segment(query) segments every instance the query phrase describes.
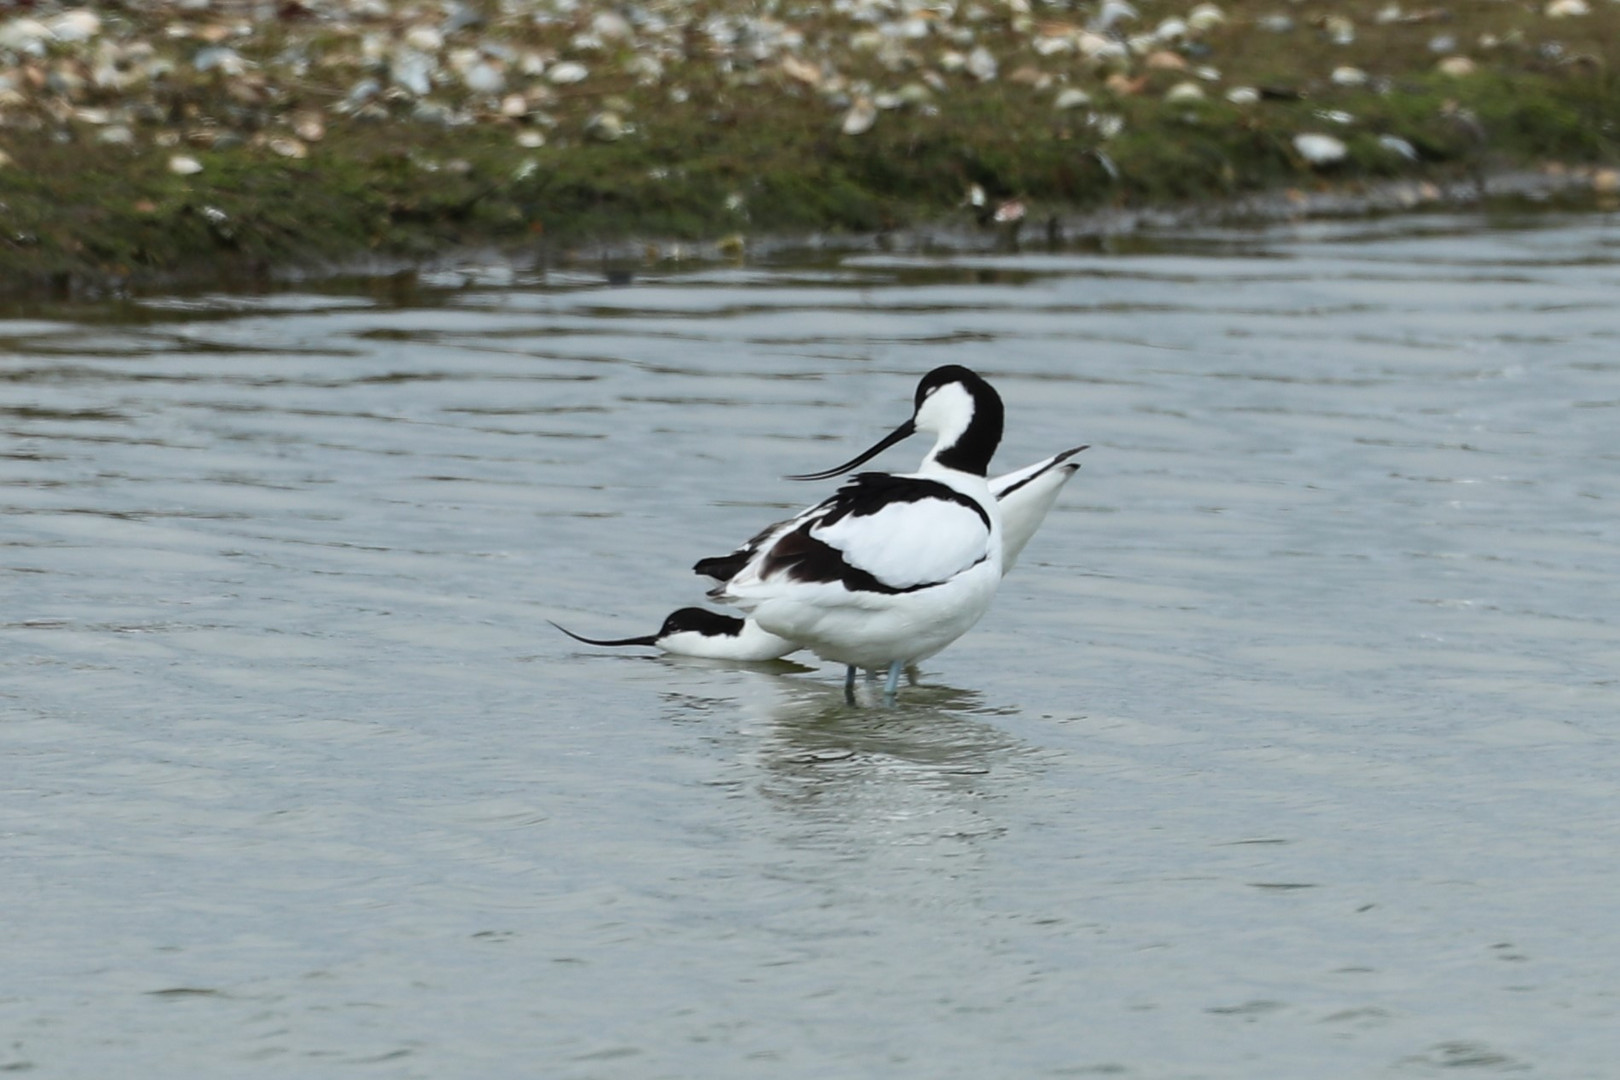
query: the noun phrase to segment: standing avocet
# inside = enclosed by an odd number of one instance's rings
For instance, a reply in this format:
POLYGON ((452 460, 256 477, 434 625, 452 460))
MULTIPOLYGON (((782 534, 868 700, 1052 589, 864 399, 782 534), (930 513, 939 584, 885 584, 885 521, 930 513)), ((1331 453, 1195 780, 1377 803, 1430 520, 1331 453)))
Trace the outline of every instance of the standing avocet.
POLYGON ((885 695, 893 697, 901 670, 944 649, 969 629, 987 611, 1003 572, 1002 516, 986 480, 988 465, 1002 437, 1004 410, 998 393, 965 366, 949 365, 932 370, 917 384, 913 416, 865 452, 839 467, 790 479, 820 480, 851 471, 890 446, 919 431, 935 435, 937 441, 916 472, 908 474, 860 473, 821 504, 759 535, 726 557, 701 561, 696 568, 721 580, 708 596, 748 612, 759 628, 848 667, 846 689, 852 697, 856 669, 889 669, 885 695))
MULTIPOLYGON (((651 646, 673 655, 736 661, 776 660, 800 649, 800 644, 763 631, 752 617, 742 618, 688 606, 669 615, 656 634, 614 640, 588 639, 559 626, 559 630, 586 644, 605 646, 651 646)), ((988 485, 1000 508, 1002 519, 1002 572, 1004 577, 1014 566, 1020 554, 1042 523, 1062 488, 1081 466, 1070 459, 1088 447, 1080 446, 990 480, 988 485)), ((803 515, 767 528, 758 539, 762 542, 802 519, 803 515)), ((701 566, 728 560, 706 560, 701 566)), ((753 544, 742 549, 752 554, 753 544)))

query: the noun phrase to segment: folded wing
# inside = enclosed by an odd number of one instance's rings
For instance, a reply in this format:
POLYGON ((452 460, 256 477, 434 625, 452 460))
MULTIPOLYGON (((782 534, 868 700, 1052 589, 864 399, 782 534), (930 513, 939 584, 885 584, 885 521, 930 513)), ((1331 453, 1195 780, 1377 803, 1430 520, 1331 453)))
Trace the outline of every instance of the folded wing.
POLYGON ((851 592, 890 593, 909 592, 943 583, 998 553, 991 546, 993 534, 990 516, 975 500, 936 480, 876 473, 859 474, 828 500, 785 525, 791 526, 771 536, 717 593, 734 593, 753 584, 779 580, 808 583, 839 583, 851 592))

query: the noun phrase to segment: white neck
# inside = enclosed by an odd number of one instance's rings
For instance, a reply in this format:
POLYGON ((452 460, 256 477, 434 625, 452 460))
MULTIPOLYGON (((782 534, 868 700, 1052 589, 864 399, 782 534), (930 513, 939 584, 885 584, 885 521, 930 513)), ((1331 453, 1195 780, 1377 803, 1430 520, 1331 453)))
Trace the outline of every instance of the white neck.
POLYGON ((920 474, 933 474, 953 471, 938 464, 937 458, 955 445, 965 434, 974 417, 974 403, 970 394, 961 385, 945 385, 929 397, 918 412, 914 422, 918 432, 933 432, 936 437, 934 444, 918 469, 920 474))

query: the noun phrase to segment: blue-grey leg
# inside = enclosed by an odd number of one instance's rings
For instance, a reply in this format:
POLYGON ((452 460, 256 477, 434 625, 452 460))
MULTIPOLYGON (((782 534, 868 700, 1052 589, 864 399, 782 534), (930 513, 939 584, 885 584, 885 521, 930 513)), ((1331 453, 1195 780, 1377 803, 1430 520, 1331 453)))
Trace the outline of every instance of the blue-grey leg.
POLYGON ((855 666, 851 665, 847 667, 844 690, 845 689, 846 704, 853 705, 856 703, 855 694, 854 690, 857 670, 855 666))
POLYGON ((884 692, 885 701, 892 704, 895 698, 901 673, 904 667, 903 660, 894 660, 890 666, 884 692))

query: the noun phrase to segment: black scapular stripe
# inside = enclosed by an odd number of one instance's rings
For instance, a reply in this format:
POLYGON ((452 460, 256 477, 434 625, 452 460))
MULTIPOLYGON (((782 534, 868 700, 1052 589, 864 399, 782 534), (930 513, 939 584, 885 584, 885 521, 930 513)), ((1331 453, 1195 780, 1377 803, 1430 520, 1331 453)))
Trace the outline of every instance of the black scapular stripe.
POLYGON ((812 530, 835 523, 846 517, 871 517, 890 505, 937 499, 971 508, 979 517, 988 533, 991 528, 990 516, 976 501, 935 480, 900 477, 884 473, 862 473, 845 484, 818 512, 808 516, 802 524, 777 540, 765 554, 760 570, 761 578, 783 574, 796 581, 808 583, 838 583, 851 591, 896 595, 931 588, 944 582, 925 582, 907 586, 891 586, 868 571, 848 564, 841 551, 812 535, 812 530))
MULTIPOLYGON (((990 516, 978 502, 938 481, 874 472, 857 474, 796 527, 777 540, 764 555, 760 577, 782 574, 805 583, 839 583, 849 590, 893 595, 928 589, 944 582, 928 582, 902 587, 889 585, 865 570, 850 565, 839 550, 811 535, 811 530, 848 518, 873 516, 891 505, 936 499, 970 508, 977 514, 988 534, 992 527, 990 516)), ((699 560, 693 570, 722 582, 707 595, 719 599, 725 592, 725 585, 758 555, 760 547, 780 525, 780 521, 759 533, 746 544, 727 555, 699 560)))
POLYGON ((954 503, 971 509, 978 515, 987 531, 991 529, 991 520, 985 509, 976 501, 940 481, 875 472, 856 474, 823 505, 825 509, 813 516, 817 525, 830 525, 846 517, 860 517, 871 516, 894 504, 920 502, 932 499, 954 503))

